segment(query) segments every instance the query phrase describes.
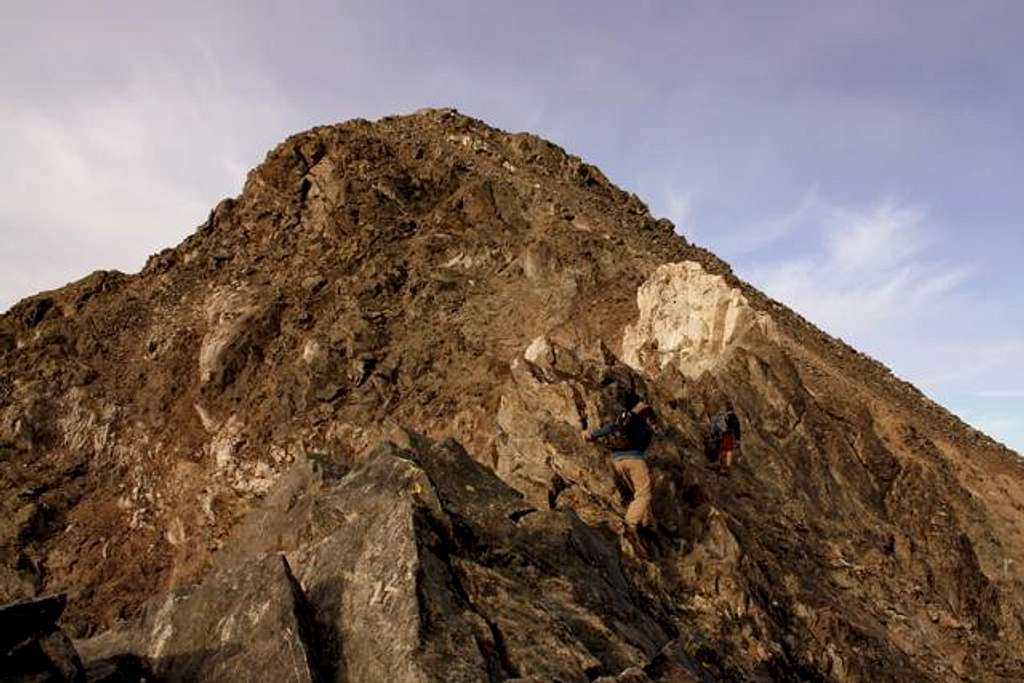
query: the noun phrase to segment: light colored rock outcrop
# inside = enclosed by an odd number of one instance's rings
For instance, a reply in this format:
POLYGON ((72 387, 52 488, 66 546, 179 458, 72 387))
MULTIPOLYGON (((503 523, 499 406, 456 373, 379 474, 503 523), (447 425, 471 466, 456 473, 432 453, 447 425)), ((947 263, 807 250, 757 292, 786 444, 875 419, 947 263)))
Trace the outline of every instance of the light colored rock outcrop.
POLYGON ((729 286, 721 276, 707 273, 700 264, 689 261, 662 265, 637 291, 637 301, 640 313, 638 321, 626 328, 623 339, 623 358, 632 367, 654 374, 669 365, 674 365, 686 376, 694 378, 715 367, 729 355, 730 351, 753 335, 772 336, 770 318, 754 310, 740 290, 729 286))
POLYGON ((227 289, 213 293, 208 300, 205 312, 209 329, 200 346, 198 362, 199 376, 202 383, 216 383, 231 379, 224 376, 225 371, 231 363, 230 352, 234 345, 243 338, 247 329, 260 313, 260 307, 255 303, 251 293, 243 289, 227 289))
MULTIPOLYGON (((523 357, 513 360, 508 384, 501 398, 497 419, 500 431, 496 443, 496 472, 505 480, 524 493, 529 501, 538 507, 555 507, 557 499, 568 489, 570 498, 585 498, 589 503, 578 509, 584 518, 595 523, 614 516, 606 501, 617 499, 610 459, 599 449, 586 445, 578 434, 584 423, 599 427, 601 417, 614 412, 614 407, 601 405, 581 382, 582 362, 571 351, 554 345, 545 337, 537 337, 525 351, 523 357)), ((606 370, 603 366, 594 368, 594 373, 606 370)))

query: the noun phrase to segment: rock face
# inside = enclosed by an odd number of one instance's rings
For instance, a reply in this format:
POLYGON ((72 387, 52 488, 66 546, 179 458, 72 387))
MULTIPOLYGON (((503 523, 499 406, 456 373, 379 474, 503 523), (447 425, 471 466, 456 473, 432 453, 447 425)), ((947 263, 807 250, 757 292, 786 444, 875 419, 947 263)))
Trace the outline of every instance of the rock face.
POLYGON ((80 643, 79 647, 93 669, 105 663, 132 660, 149 676, 168 681, 233 681, 250 679, 303 682, 316 680, 304 633, 313 629, 308 607, 285 560, 281 557, 267 556, 239 570, 213 573, 201 585, 172 591, 150 602, 137 625, 108 633, 92 641, 80 643))
POLYGON ((154 257, 138 275, 100 273, 16 304, 0 322, 0 603, 66 591, 64 626, 75 638, 91 679, 419 681, 480 680, 962 680, 1024 680, 1024 465, 1016 455, 966 426, 888 372, 735 278, 724 263, 682 238, 594 168, 529 134, 507 134, 446 109, 409 116, 317 128, 286 140, 250 175, 240 196, 220 203, 193 236, 154 257), (638 392, 660 417, 650 456, 657 524, 642 553, 619 537, 628 496, 603 450, 579 436, 614 416, 625 390, 638 392), (741 455, 732 479, 715 476, 704 452, 709 413, 728 398, 744 424, 741 455))
MULTIPOLYGON (((152 599, 141 618, 79 645, 93 663, 135 657, 153 675, 166 680, 243 680, 257 672, 261 680, 414 681, 482 681, 524 677, 533 680, 587 681, 645 665, 670 641, 671 623, 628 579, 612 540, 584 524, 571 512, 535 510, 524 503, 522 496, 469 456, 453 441, 435 444, 411 433, 398 433, 399 446, 388 441, 372 451, 364 463, 339 479, 332 479, 311 462, 301 462, 278 483, 264 505, 249 515, 225 548, 224 567, 209 574, 200 586, 152 599)), ((667 656, 680 671, 699 671, 699 665, 682 654, 667 656)))

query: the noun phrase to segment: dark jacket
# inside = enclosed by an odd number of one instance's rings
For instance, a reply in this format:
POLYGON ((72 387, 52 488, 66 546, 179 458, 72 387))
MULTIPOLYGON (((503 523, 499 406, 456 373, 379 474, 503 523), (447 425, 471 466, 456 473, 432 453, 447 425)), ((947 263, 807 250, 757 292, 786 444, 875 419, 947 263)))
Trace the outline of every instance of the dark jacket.
POLYGON ((649 418, 640 413, 625 411, 615 420, 604 425, 590 434, 592 440, 608 439, 608 445, 614 459, 631 458, 643 458, 653 438, 654 432, 649 422, 649 418))

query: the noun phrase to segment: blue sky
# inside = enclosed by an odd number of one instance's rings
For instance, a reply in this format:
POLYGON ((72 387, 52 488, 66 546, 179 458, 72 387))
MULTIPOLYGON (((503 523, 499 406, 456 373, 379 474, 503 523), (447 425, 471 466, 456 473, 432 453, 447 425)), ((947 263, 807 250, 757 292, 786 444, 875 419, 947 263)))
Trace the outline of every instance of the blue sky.
POLYGON ((1024 276, 1018 262, 1024 252, 1020 204, 1024 182, 1024 65, 1018 46, 1024 2, 538 2, 212 3, 64 2, 8 3, 0 10, 0 153, 0 310, 34 291, 59 286, 99 267, 136 271, 148 255, 184 238, 220 198, 238 193, 246 172, 286 135, 314 125, 450 105, 505 129, 537 132, 601 167, 615 182, 645 199, 656 214, 670 217, 688 238, 719 253, 744 277, 834 334, 881 360, 941 403, 1020 452, 1024 449, 1024 276))

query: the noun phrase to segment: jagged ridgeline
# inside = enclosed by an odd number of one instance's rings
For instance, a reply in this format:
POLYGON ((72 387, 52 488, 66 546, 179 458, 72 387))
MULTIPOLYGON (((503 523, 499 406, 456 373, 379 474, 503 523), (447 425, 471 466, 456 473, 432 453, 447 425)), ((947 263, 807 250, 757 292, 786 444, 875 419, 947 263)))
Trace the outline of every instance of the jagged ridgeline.
POLYGON ((104 272, 18 303, 0 321, 0 603, 66 593, 62 627, 74 640, 79 662, 54 624, 63 602, 26 603, 0 615, 35 613, 37 652, 64 652, 63 670, 164 680, 471 681, 1024 680, 1024 466, 1015 454, 965 425, 886 370, 734 277, 726 263, 684 239, 596 169, 533 135, 506 133, 446 109, 317 128, 286 140, 249 174, 241 196, 221 202, 192 237, 150 259, 139 275, 104 272), (662 428, 649 453, 659 534, 648 557, 639 557, 619 538, 625 498, 605 449, 582 440, 580 430, 611 418, 624 391, 634 391, 656 410, 662 428), (711 404, 730 398, 743 424, 742 454, 731 478, 715 476, 703 448, 711 404))

